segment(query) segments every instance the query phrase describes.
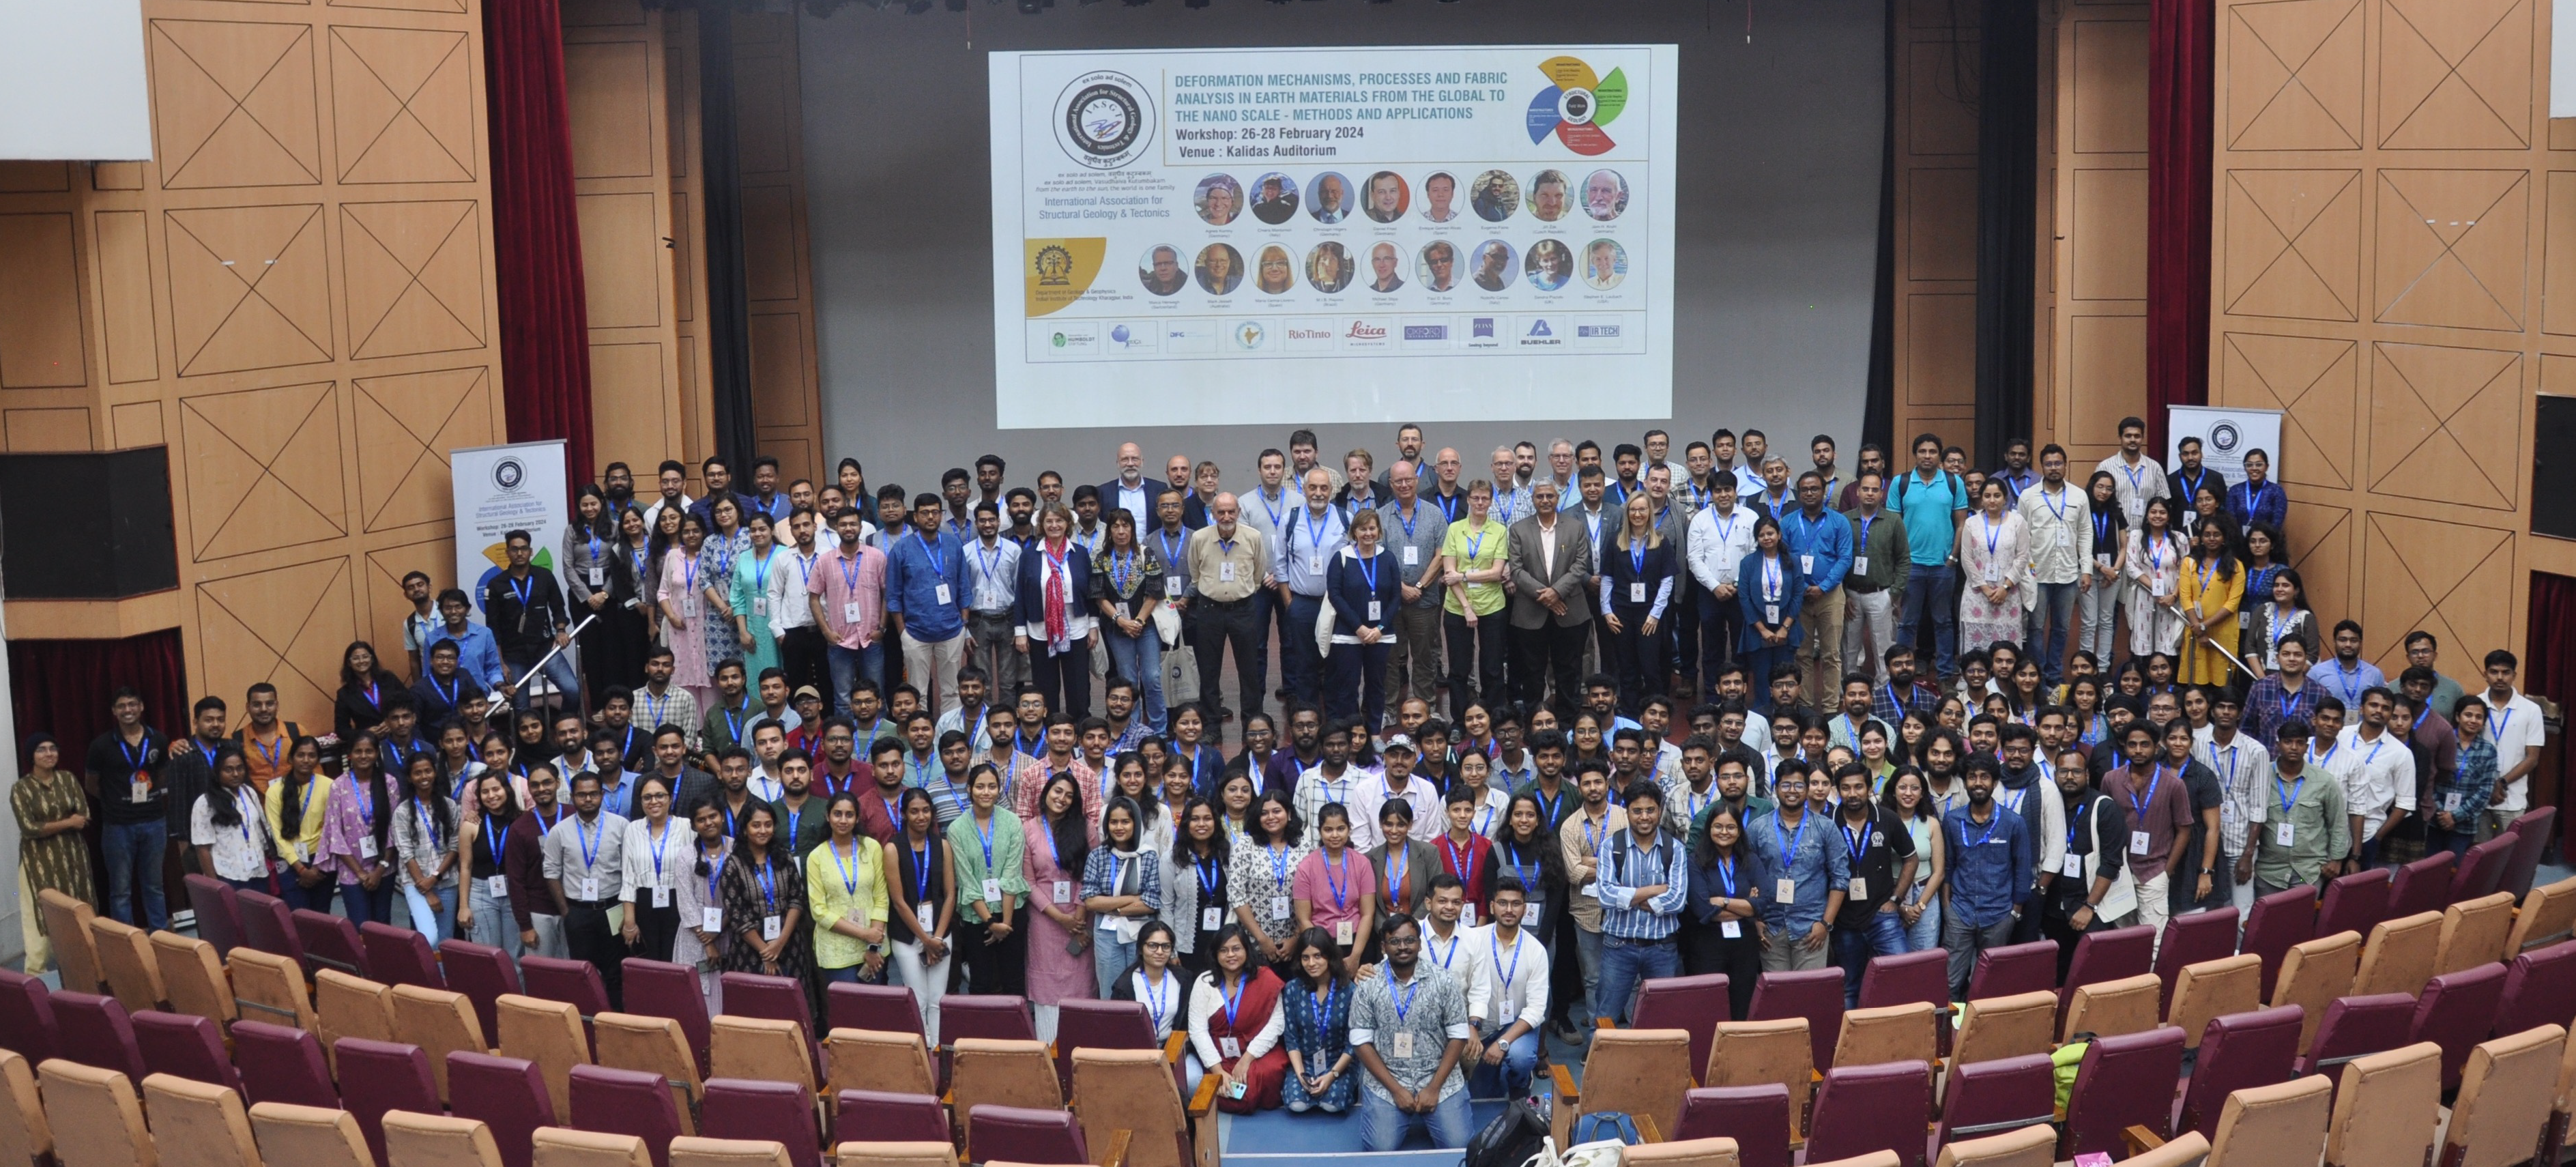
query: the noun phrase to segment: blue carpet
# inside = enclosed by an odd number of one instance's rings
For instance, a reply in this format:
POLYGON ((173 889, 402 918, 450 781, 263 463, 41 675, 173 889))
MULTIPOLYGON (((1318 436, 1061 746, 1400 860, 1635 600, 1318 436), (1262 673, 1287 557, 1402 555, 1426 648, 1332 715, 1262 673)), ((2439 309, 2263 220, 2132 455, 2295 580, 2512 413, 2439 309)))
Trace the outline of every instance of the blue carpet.
MULTIPOLYGON (((1219 1135, 1220 1153, 1228 1167, 1321 1167, 1343 1157, 1362 1154, 1360 1128, 1354 1115, 1293 1114, 1283 1109, 1242 1116, 1224 1116, 1219 1135)), ((1462 1157, 1459 1151, 1431 1149, 1426 1138, 1416 1132, 1403 1150, 1371 1154, 1367 1162, 1385 1167, 1456 1167, 1462 1157)), ((1547 1042, 1550 1060, 1568 1066, 1579 1080, 1583 1047, 1569 1046, 1550 1037, 1547 1042)), ((1501 1098, 1473 1102, 1473 1128, 1480 1130, 1503 1112, 1506 1104, 1501 1098)), ((1550 1093, 1543 1065, 1539 1093, 1550 1093)))

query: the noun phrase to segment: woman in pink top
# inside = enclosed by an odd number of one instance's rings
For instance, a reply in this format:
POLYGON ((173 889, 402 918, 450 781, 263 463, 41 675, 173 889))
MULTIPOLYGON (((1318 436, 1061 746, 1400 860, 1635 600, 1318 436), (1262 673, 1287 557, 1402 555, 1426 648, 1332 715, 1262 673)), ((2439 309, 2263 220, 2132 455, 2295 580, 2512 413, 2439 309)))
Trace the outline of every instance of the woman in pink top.
POLYGON ((1052 1040, 1059 1002, 1096 998, 1095 972, 1088 946, 1090 932, 1081 894, 1081 880, 1091 841, 1074 777, 1058 774, 1043 786, 1039 801, 1040 813, 1024 820, 1024 870, 1030 894, 1029 934, 1026 952, 1026 987, 1029 1000, 1035 1005, 1038 1039, 1052 1040))
POLYGON ((1291 880, 1291 894, 1297 932, 1317 927, 1332 935, 1346 976, 1355 977, 1372 937, 1377 879, 1369 859, 1350 846, 1350 823, 1347 808, 1339 803, 1327 803, 1317 812, 1319 848, 1302 858, 1291 880))
POLYGON ((657 603, 668 629, 667 642, 673 649, 674 665, 672 683, 683 687, 696 699, 697 709, 715 709, 717 702, 706 654, 700 646, 698 627, 706 606, 698 568, 699 552, 705 541, 704 526, 694 517, 666 507, 661 525, 677 528, 675 535, 667 531, 656 535, 656 545, 663 547, 657 603))

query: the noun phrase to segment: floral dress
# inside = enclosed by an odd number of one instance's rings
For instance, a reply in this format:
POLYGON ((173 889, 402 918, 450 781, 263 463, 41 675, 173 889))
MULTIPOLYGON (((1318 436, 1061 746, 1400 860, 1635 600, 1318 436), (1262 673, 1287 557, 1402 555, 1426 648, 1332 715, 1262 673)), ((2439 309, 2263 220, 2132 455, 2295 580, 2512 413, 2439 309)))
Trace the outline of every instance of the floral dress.
POLYGON ((2022 586, 2030 565, 2028 532, 2019 515, 2008 510, 1999 523, 1991 524, 1981 511, 1961 524, 1960 561, 1965 578, 1960 597, 1960 651, 1984 649, 1996 642, 2022 640, 2024 601, 2022 586), (1989 601, 1978 587, 2000 584, 2006 589, 2002 602, 1989 601))
POLYGON ((1274 942, 1285 942, 1294 936, 1292 893, 1293 874, 1304 857, 1315 849, 1311 843, 1301 842, 1288 848, 1283 856, 1249 841, 1233 849, 1229 862, 1227 900, 1239 909, 1248 909, 1266 936, 1274 942))
MULTIPOLYGON (((1279 1008, 1285 1012, 1283 1046, 1294 1051, 1308 1076, 1321 1075, 1349 1052, 1349 1013, 1356 986, 1329 981, 1325 999, 1320 1001, 1302 976, 1290 984, 1281 997, 1279 1008)), ((1282 1084, 1282 1102, 1294 1112, 1316 1107, 1335 1114, 1345 1110, 1352 1102, 1361 1068, 1355 1063, 1329 1084, 1320 1096, 1310 1095, 1301 1076, 1292 1068, 1282 1084)))
POLYGON ((2180 645, 2184 622, 2171 605, 2178 602, 2180 577, 2187 550, 2180 536, 2170 531, 2155 539, 2142 527, 2130 531, 2121 573, 2128 588, 2125 604, 2132 635, 2132 654, 2142 657, 2156 653, 2176 654, 2180 645))
MULTIPOLYGON (((772 867, 765 883, 743 855, 736 855, 728 859, 721 883, 728 940, 718 962, 722 971, 766 973, 757 946, 743 941, 743 928, 757 929, 766 915, 784 915, 792 910, 809 915, 801 867, 793 863, 772 867)), ((784 931, 788 941, 781 947, 775 974, 804 981, 813 974, 811 931, 801 923, 784 931)))
MULTIPOLYGON (((696 560, 696 582, 700 589, 711 587, 731 596, 735 561, 748 546, 748 534, 738 532, 731 542, 711 534, 701 548, 696 560)), ((701 610, 696 623, 705 652, 706 667, 710 678, 724 661, 745 656, 729 618, 701 600, 701 610)))

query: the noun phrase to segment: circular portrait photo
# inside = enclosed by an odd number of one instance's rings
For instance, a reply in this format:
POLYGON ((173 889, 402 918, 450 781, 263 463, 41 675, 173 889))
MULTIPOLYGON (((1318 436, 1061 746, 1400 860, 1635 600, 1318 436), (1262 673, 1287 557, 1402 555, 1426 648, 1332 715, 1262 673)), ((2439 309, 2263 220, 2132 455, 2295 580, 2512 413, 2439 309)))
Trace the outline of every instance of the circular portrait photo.
POLYGON ((1515 263, 1516 253, 1508 243, 1495 238, 1478 245, 1471 258, 1471 277, 1476 286, 1488 292, 1499 292, 1508 288, 1517 277, 1515 263))
POLYGON ((1255 278, 1256 288, 1260 293, 1271 295, 1285 294, 1293 289, 1295 261, 1288 249, 1276 244, 1266 246, 1260 251, 1255 278))
POLYGON ((1622 175, 1613 170, 1602 169, 1592 172, 1585 180, 1582 193, 1582 207, 1586 214, 1595 221, 1609 221, 1618 217, 1628 205, 1629 190, 1622 175))
POLYGON ((1242 210, 1243 200, 1240 185, 1230 175, 1213 174, 1204 178, 1197 184, 1194 195, 1194 205, 1201 218, 1210 225, 1225 226, 1234 221, 1242 210))
POLYGON ((1243 262, 1238 251, 1230 245, 1218 243, 1205 247, 1197 256, 1194 271, 1196 282, 1208 293, 1214 295, 1228 295, 1239 286, 1244 276, 1243 262))
POLYGON ((1573 275, 1574 262, 1571 250, 1562 240, 1544 239, 1533 244, 1528 250, 1524 263, 1525 271, 1532 286, 1539 291, 1554 291, 1563 287, 1573 275))
POLYGON ((1421 181, 1421 191, 1423 202, 1421 212, 1426 220, 1433 223, 1448 223, 1456 217, 1457 179, 1447 172, 1435 172, 1421 181))
POLYGON ((1568 180, 1562 171, 1548 168, 1537 173, 1530 182, 1528 200, 1530 214, 1544 222, 1556 222, 1568 212, 1568 180))
POLYGON ((1309 252, 1306 261, 1306 274, 1309 284, 1318 292, 1329 294, 1341 292, 1351 283, 1354 273, 1352 262, 1344 246, 1338 242, 1327 241, 1318 245, 1309 252))
POLYGON ((1470 201, 1476 215, 1489 222, 1499 222, 1509 218, 1518 210, 1520 203, 1519 181, 1507 171, 1496 169, 1479 174, 1470 188, 1470 201))
POLYGON ((1380 294, 1393 293, 1402 288, 1405 282, 1399 273, 1401 258, 1398 248, 1393 243, 1381 241, 1369 248, 1369 291, 1380 294))
POLYGON ((1337 172, 1326 172, 1313 178, 1309 187, 1309 213, 1316 222, 1324 224, 1336 224, 1345 220, 1351 212, 1354 199, 1354 190, 1349 180, 1337 172))
POLYGON ((1370 219, 1381 224, 1392 223, 1403 215, 1410 205, 1410 190, 1404 179, 1394 171, 1379 171, 1369 177, 1364 192, 1363 209, 1370 219))
POLYGON ((1157 296, 1172 296, 1186 286, 1190 278, 1190 272, 1183 264, 1176 248, 1168 245, 1155 245, 1140 259, 1139 278, 1146 291, 1157 296))
POLYGON ((1426 244, 1417 255, 1416 280, 1424 290, 1436 293, 1454 292, 1458 280, 1459 256, 1458 249, 1445 239, 1426 244))
POLYGON ((1261 175, 1256 181, 1252 198, 1251 211, 1260 222, 1272 225, 1281 224, 1294 215, 1300 203, 1298 183, 1291 176, 1280 172, 1272 172, 1261 175))
POLYGON ((1613 239, 1599 238, 1587 244, 1583 256, 1582 277, 1586 285, 1595 290, 1608 290, 1620 285, 1627 273, 1628 260, 1622 245, 1613 239))

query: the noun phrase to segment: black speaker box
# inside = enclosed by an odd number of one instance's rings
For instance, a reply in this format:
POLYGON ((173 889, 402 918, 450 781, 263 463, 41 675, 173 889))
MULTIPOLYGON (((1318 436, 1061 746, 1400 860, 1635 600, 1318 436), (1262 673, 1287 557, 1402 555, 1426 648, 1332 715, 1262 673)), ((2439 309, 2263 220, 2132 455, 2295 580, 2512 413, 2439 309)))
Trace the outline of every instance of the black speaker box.
POLYGON ((115 599, 174 588, 178 581, 167 446, 107 452, 0 454, 0 572, 5 572, 6 592, 11 599, 115 599))

